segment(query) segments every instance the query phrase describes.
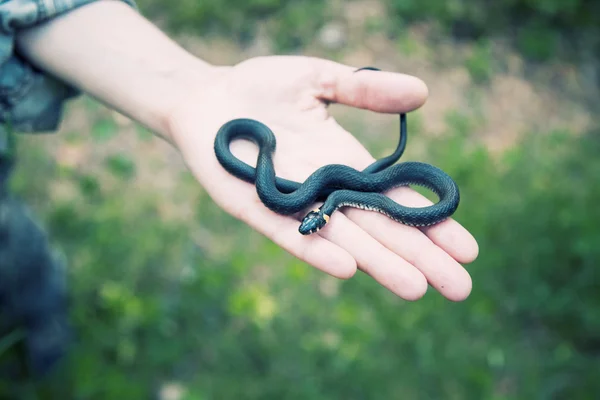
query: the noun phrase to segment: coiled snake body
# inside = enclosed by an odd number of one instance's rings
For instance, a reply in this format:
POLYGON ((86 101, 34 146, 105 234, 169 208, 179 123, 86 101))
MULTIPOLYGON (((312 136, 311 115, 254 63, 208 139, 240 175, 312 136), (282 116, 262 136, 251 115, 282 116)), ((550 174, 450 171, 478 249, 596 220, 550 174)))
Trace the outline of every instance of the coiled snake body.
POLYGON ((325 202, 322 206, 309 212, 300 224, 299 232, 304 235, 319 231, 328 221, 333 212, 342 207, 352 207, 379 212, 398 222, 411 226, 427 226, 436 224, 446 219, 454 213, 458 206, 460 198, 458 186, 444 171, 431 165, 419 162, 407 162, 395 164, 404 152, 407 140, 406 115, 400 114, 400 136, 399 143, 394 153, 375 162, 362 171, 343 165, 332 164, 321 167, 312 174, 302 183, 287 180, 276 176, 272 158, 276 145, 275 135, 267 126, 253 119, 234 119, 224 124, 217 133, 214 148, 217 159, 228 172, 240 179, 256 185, 258 196, 265 206, 278 214, 291 215, 306 209, 316 202, 325 202), (408 207, 398 204, 382 193, 393 188, 412 184, 422 186, 431 190, 439 197, 439 201, 433 205, 422 207, 408 207), (258 145, 259 151, 256 168, 245 163, 234 156, 230 150, 230 143, 236 139, 249 139, 258 145))

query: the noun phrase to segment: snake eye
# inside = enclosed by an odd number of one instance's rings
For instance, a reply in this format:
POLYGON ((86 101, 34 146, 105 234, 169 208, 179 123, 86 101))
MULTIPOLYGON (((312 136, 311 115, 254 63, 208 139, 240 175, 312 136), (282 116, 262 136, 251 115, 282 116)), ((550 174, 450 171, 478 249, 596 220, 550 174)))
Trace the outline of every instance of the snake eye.
POLYGON ((325 225, 327 221, 326 221, 321 212, 317 211, 311 211, 303 219, 299 228, 299 232, 303 235, 306 235, 317 232, 319 230, 325 225))

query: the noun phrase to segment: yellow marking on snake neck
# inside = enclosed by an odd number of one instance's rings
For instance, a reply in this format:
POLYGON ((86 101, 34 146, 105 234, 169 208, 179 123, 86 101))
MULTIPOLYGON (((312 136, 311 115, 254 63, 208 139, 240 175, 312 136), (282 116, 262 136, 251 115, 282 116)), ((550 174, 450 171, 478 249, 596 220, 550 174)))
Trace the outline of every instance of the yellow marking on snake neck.
POLYGON ((330 218, 330 216, 326 214, 323 214, 323 218, 324 218, 326 223, 328 223, 330 218))

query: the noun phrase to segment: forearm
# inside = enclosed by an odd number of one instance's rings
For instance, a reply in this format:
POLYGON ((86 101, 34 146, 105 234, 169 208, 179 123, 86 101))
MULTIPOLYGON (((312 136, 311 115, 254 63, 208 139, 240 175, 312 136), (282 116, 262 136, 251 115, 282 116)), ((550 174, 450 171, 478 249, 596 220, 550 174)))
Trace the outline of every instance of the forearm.
POLYGON ((188 53, 130 7, 122 2, 112 1, 101 1, 84 6, 36 27, 21 31, 16 38, 19 52, 37 67, 52 74, 90 94, 114 109, 133 118, 169 140, 168 118, 169 112, 190 86, 198 87, 198 82, 210 79, 214 68, 188 53))

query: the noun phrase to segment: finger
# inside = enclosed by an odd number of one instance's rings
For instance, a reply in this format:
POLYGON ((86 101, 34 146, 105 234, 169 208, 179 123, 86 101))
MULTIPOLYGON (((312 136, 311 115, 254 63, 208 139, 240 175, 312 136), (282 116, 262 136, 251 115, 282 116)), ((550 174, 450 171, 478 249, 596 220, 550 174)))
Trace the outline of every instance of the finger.
POLYGON ((342 279, 348 279, 355 274, 357 267, 356 262, 350 254, 339 246, 317 235, 303 236, 298 231, 299 221, 292 217, 276 214, 264 206, 256 194, 254 187, 242 182, 236 182, 235 188, 231 185, 223 185, 219 187, 232 186, 227 191, 228 195, 224 196, 217 194, 216 199, 227 199, 220 202, 222 207, 236 218, 244 222, 299 259, 335 277, 342 279), (235 196, 230 195, 235 192, 235 196))
POLYGON ((459 223, 453 219, 449 219, 436 225, 422 228, 422 231, 438 246, 444 250, 460 263, 467 264, 472 263, 478 257, 479 249, 478 244, 474 237, 459 223))
MULTIPOLYGON (((219 165, 216 158, 208 157, 194 157, 193 154, 186 156, 184 151, 184 158, 189 168, 214 201, 230 214, 248 225, 265 236, 297 258, 335 277, 342 279, 348 279, 354 275, 357 268, 356 261, 347 251, 317 235, 303 236, 298 231, 299 221, 290 216, 280 215, 270 210, 260 201, 254 185, 244 182, 232 176, 219 165)), ((192 149, 200 146, 187 146, 183 149, 192 149)))
MULTIPOLYGON (((447 220, 432 226, 420 228, 421 231, 426 234, 433 243, 441 248, 453 258, 460 263, 471 263, 477 258, 478 252, 478 246, 477 242, 470 232, 454 219, 448 218, 447 220)), ((400 204, 412 207, 422 207, 434 204, 428 199, 411 188, 405 187, 399 187, 386 194, 392 199, 400 204)))
POLYGON ((384 71, 372 71, 366 70, 355 72, 356 68, 326 60, 319 60, 323 63, 319 69, 316 85, 318 89, 318 98, 324 101, 333 102, 384 113, 402 113, 411 111, 420 107, 424 104, 428 96, 428 89, 424 82, 416 77, 404 74, 384 71))
POLYGON ((424 275, 408 262, 388 249, 349 219, 342 213, 334 213, 330 221, 318 234, 346 250, 356 261, 360 269, 396 295, 410 301, 419 300, 427 291, 427 281, 424 275))
MULTIPOLYGON (((470 275, 457 261, 457 254, 462 255, 469 254, 471 247, 477 248, 476 243, 472 237, 464 228, 454 221, 449 220, 438 225, 437 238, 448 236, 454 237, 453 246, 448 246, 428 236, 418 229, 397 223, 378 213, 352 209, 348 209, 343 212, 353 221, 383 245, 413 265, 422 272, 432 286, 448 299, 455 301, 461 301, 468 297, 472 288, 472 281, 470 275), (464 248, 468 250, 458 250, 464 248)), ((389 197, 400 204, 415 207, 421 207, 432 202, 409 188, 399 188, 388 193, 389 197)))
MULTIPOLYGON (((476 259, 479 251, 477 242, 470 232, 454 219, 448 218, 447 220, 432 226, 420 228, 430 239, 434 243, 446 252, 453 258, 460 263, 471 263, 476 259)), ((395 201, 406 206, 415 207, 422 207, 434 204, 429 199, 408 187, 399 187, 385 194, 395 201)), ((339 163, 346 164, 356 169, 361 170, 376 160, 365 151, 362 157, 356 157, 351 160, 339 161, 339 163)), ((341 132, 348 137, 353 138, 351 134, 347 133, 342 127, 336 126, 334 131, 341 132)))
POLYGON ((464 301, 469 295, 472 288, 472 280, 467 271, 457 262, 439 247, 434 244, 424 235, 416 229, 402 225, 394 225, 377 215, 367 215, 363 212, 353 212, 347 216, 389 250, 398 255, 412 265, 423 274, 429 284, 450 301, 464 301))

